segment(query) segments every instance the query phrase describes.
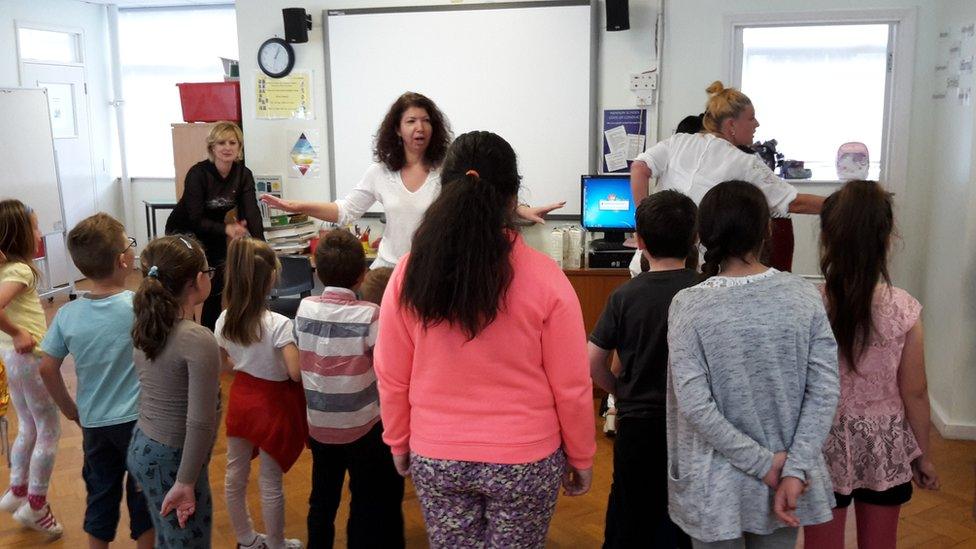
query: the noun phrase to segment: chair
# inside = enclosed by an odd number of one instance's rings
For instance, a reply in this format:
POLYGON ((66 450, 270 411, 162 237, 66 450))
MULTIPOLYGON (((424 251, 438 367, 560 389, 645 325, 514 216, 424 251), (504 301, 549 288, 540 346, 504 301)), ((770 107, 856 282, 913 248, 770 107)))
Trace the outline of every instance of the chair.
POLYGON ((292 319, 296 316, 301 299, 310 295, 314 285, 313 273, 311 264, 307 256, 280 256, 281 269, 277 283, 272 290, 269 302, 269 309, 292 319), (284 297, 296 295, 300 297, 284 297))

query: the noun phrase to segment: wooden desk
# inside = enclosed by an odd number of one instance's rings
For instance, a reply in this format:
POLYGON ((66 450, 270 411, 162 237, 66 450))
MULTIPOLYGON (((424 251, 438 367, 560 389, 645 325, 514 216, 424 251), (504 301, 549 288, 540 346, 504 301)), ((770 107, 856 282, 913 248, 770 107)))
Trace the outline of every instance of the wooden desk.
POLYGON ((574 270, 563 270, 575 290, 580 302, 587 334, 591 332, 595 326, 610 294, 613 290, 631 278, 629 269, 572 269, 574 270))

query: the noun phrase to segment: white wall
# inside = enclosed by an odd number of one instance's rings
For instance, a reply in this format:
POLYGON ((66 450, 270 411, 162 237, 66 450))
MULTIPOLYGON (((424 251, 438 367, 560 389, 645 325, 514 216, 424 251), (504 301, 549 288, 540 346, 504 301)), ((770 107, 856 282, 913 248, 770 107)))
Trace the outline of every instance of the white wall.
MULTIPOLYGON (((901 238, 893 253, 892 275, 896 284, 907 289, 923 303, 930 391, 934 422, 945 436, 976 438, 976 252, 976 174, 973 106, 964 107, 954 100, 932 101, 932 76, 937 54, 937 33, 942 28, 976 20, 976 4, 969 0, 930 2, 919 0, 864 0, 857 8, 917 8, 917 16, 907 191, 896 197, 896 221, 901 238)), ((717 0, 668 0, 665 5, 665 40, 661 100, 662 134, 667 134, 685 114, 701 111, 706 98, 704 87, 716 78, 727 79, 723 19, 730 13, 843 9, 851 7, 845 0, 787 1, 738 0, 734 3, 717 0)), ((815 270, 816 217, 795 215, 798 254, 794 265, 802 272, 815 270)), ((829 193, 835 186, 796 184, 802 192, 829 193)), ((757 105, 760 119, 763 106, 757 105)))
MULTIPOLYGON (((686 114, 702 112, 707 97, 704 90, 713 80, 720 79, 728 83, 727 63, 730 53, 725 49, 725 17, 729 14, 850 9, 851 3, 845 0, 738 0, 731 2, 720 0, 666 0, 660 109, 662 122, 661 133, 666 136, 686 114)), ((893 269, 896 282, 918 295, 922 287, 922 263, 926 244, 925 235, 928 201, 927 187, 930 139, 932 128, 929 112, 930 66, 934 60, 936 25, 936 3, 923 0, 865 0, 857 4, 858 9, 885 8, 918 8, 916 51, 915 91, 912 103, 908 189, 905 195, 896 198, 904 245, 894 256, 893 269)), ((809 216, 794 216, 798 251, 794 258, 794 271, 805 274, 816 274, 816 218, 809 216)), ((798 183, 799 191, 826 195, 837 186, 798 183)), ((757 105, 758 118, 762 120, 762 105, 757 105)))
MULTIPOLYGON (((935 62, 938 30, 944 26, 976 19, 976 5, 970 0, 950 0, 940 3, 918 0, 862 0, 857 8, 913 8, 917 9, 914 77, 911 107, 907 191, 896 197, 897 221, 901 239, 894 250, 892 270, 895 283, 917 296, 924 304, 930 384, 936 422, 945 435, 976 437, 976 252, 976 177, 973 172, 974 126, 973 108, 947 102, 933 104, 931 74, 935 62)), ((725 15, 735 13, 847 9, 851 4, 845 0, 736 0, 666 0, 660 106, 661 136, 669 135, 683 116, 701 111, 706 99, 704 88, 715 79, 728 80, 724 31, 725 15)), ((256 49, 265 38, 283 34, 279 9, 293 4, 285 0, 237 0, 241 64, 243 109, 249 165, 256 172, 287 173, 285 130, 309 127, 318 128, 325 140, 323 54, 320 11, 325 8, 394 6, 418 2, 316 0, 304 5, 316 22, 307 44, 296 46, 296 69, 313 69, 316 120, 310 123, 254 120, 254 76, 256 49)), ((631 31, 601 34, 599 107, 616 108, 631 106, 633 99, 626 85, 627 74, 654 66, 653 32, 658 2, 630 0, 631 31)), ((796 215, 797 247, 802 252, 794 261, 798 272, 816 272, 816 217, 796 215)), ((286 183, 286 196, 303 199, 330 199, 326 176, 316 179, 286 183)), ((829 194, 836 185, 796 183, 802 192, 829 194)), ((541 249, 547 227, 540 226, 527 231, 527 241, 541 249)))
POLYGON ((98 209, 124 220, 120 186, 116 180, 117 148, 115 144, 114 113, 109 105, 111 88, 106 7, 75 0, 0 0, 0 87, 21 87, 17 55, 15 21, 78 29, 84 32, 84 54, 88 92, 88 106, 91 124, 91 139, 98 209))
MULTIPOLYGON (((976 173, 973 106, 962 106, 952 95, 943 100, 931 100, 931 88, 922 88, 927 116, 931 116, 933 124, 929 157, 922 167, 927 173, 925 183, 932 196, 924 274, 924 321, 926 329, 927 365, 936 421, 941 430, 955 436, 976 438, 976 173)), ((976 4, 969 0, 953 0, 940 3, 937 28, 954 28, 957 35, 960 25, 976 21, 976 4)), ((929 76, 935 63, 934 57, 920 72, 929 76)))
MULTIPOLYGON (((280 9, 295 6, 291 0, 237 0, 237 12, 241 83, 246 152, 249 166, 255 174, 269 173, 287 175, 288 163, 286 134, 293 129, 318 128, 323 144, 326 140, 324 57, 322 29, 322 9, 378 7, 424 4, 454 4, 459 3, 441 0, 396 1, 374 0, 359 2, 348 0, 311 0, 302 5, 313 18, 313 26, 308 43, 295 45, 296 55, 295 70, 312 69, 315 121, 256 120, 254 104, 254 74, 258 69, 256 61, 257 49, 263 41, 275 35, 284 36, 280 9)), ((655 65, 654 34, 658 3, 654 0, 630 0, 630 31, 600 32, 600 55, 598 59, 599 109, 634 107, 635 98, 628 87, 629 74, 649 69, 655 65)), ((285 179, 285 194, 287 198, 322 200, 331 200, 328 182, 328 157, 323 153, 321 176, 301 180, 285 179)), ((431 45, 423 47, 450 47, 438 42, 435 36, 416 36, 416 30, 405 31, 403 60, 409 64, 409 43, 415 39, 431 45)), ((547 226, 538 226, 525 231, 526 239, 532 245, 542 249, 547 226)), ((605 10, 603 3, 598 2, 601 29, 605 27, 605 10)), ((657 113, 650 112, 652 127, 657 113)), ((653 128, 648 141, 654 142, 653 128)), ((600 122, 602 127, 602 113, 598 113, 600 122)), ((564 212, 578 216, 580 212, 564 212)))

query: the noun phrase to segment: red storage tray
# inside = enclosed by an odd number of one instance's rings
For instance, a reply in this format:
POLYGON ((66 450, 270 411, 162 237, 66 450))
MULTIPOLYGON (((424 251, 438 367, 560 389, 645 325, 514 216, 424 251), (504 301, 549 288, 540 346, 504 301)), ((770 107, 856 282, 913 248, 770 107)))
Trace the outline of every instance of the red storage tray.
POLYGON ((241 121, 240 85, 238 81, 230 82, 184 83, 176 84, 179 89, 184 122, 213 122, 225 120, 241 121))

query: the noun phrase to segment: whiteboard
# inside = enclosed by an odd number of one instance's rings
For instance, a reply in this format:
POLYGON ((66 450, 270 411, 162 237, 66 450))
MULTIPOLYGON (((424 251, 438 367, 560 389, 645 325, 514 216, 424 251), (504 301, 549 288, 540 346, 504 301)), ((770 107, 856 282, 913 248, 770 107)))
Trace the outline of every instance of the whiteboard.
POLYGON ((0 154, 0 165, 3 171, 3 183, 0 198, 17 198, 36 211, 42 235, 64 231, 62 204, 46 89, 0 88, 0 154))
POLYGON ((448 118, 455 136, 474 130, 489 130, 508 140, 517 154, 522 182, 521 200, 536 205, 565 200, 568 204, 556 214, 579 215, 580 175, 596 171, 595 101, 596 13, 589 0, 337 10, 325 10, 324 23, 331 188, 333 199, 343 197, 355 187, 371 163, 374 135, 390 105, 405 91, 419 92, 431 98, 448 118))

